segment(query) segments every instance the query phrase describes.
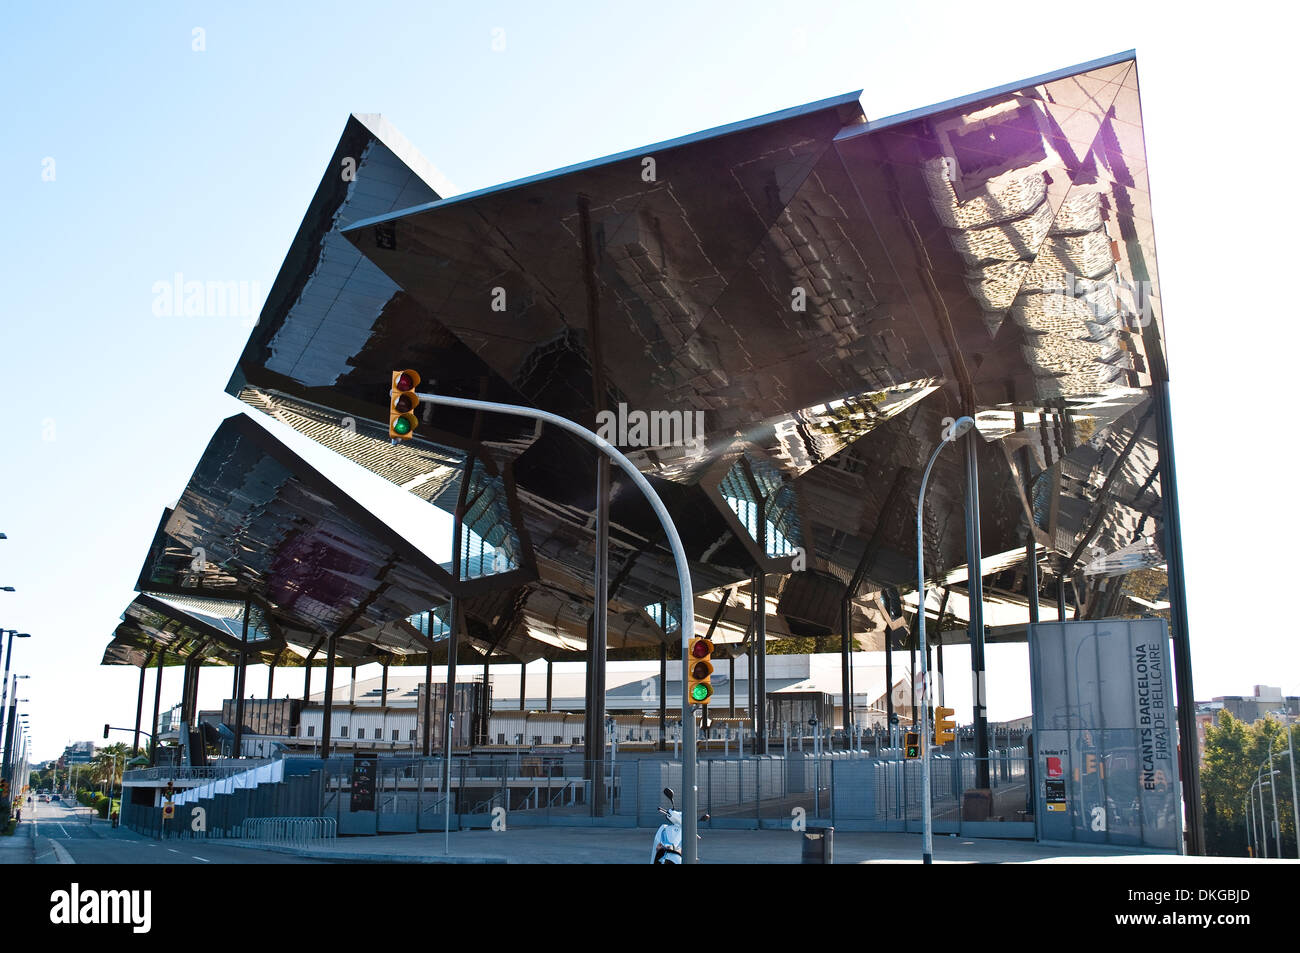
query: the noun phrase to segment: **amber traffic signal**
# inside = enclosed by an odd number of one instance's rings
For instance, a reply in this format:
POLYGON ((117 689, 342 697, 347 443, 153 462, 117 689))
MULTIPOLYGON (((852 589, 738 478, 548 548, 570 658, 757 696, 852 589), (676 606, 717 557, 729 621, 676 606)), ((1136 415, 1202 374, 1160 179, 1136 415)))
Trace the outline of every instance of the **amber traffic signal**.
POLYGON ((921 751, 920 736, 919 732, 910 731, 905 733, 905 759, 919 759, 921 756, 921 751))
POLYGON ((713 643, 708 639, 700 637, 692 637, 688 644, 688 680, 687 687, 690 704, 708 705, 714 692, 711 682, 714 667, 711 660, 714 649, 713 643))
POLYGON ((420 401, 415 391, 421 381, 420 375, 412 369, 392 371, 390 393, 390 438, 409 441, 418 423, 415 413, 420 401))
POLYGON ((950 720, 955 713, 954 709, 939 706, 935 711, 935 745, 942 745, 955 740, 955 722, 950 720))

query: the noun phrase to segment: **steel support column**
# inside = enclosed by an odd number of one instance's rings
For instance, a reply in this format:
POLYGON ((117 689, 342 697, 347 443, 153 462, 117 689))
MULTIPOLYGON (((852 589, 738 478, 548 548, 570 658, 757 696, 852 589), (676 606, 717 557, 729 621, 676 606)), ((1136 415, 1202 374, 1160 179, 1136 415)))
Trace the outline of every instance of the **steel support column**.
POLYGON ((1039 583, 1037 567, 1036 543, 1032 528, 1026 547, 1026 586, 1030 619, 1031 624, 1039 622, 1039 583))
POLYGON ((133 753, 138 753, 141 720, 143 709, 145 678, 149 659, 147 656, 140 666, 140 674, 137 697, 137 702, 132 749, 133 753))
POLYGON ((852 606, 851 599, 847 596, 841 600, 841 673, 842 699, 842 723, 847 738, 851 737, 854 719, 851 653, 851 622, 852 606))
POLYGON ((527 676, 526 667, 527 663, 521 661, 520 666, 520 711, 526 711, 526 690, 527 676))
POLYGON ((757 730, 755 754, 768 754, 768 746, 766 692, 766 653, 765 649, 766 635, 766 573, 760 569, 754 574, 752 586, 752 600, 755 640, 755 647, 757 691, 755 713, 756 729, 757 730))
POLYGON ((895 724, 895 717, 892 692, 893 682, 893 668, 892 657, 894 648, 892 634, 893 630, 887 627, 885 633, 885 650, 886 688, 887 730, 891 730, 895 724))
POLYGON ((970 626, 969 632, 972 676, 973 715, 976 745, 976 788, 989 788, 989 751, 985 689, 985 667, 983 605, 981 565, 982 555, 979 503, 980 499, 977 451, 978 440, 973 434, 964 444, 967 474, 967 490, 966 509, 969 612, 970 626))
POLYGON ((158 725, 160 713, 161 686, 164 662, 164 651, 160 648, 156 653, 156 677, 153 712, 150 753, 150 766, 156 766, 159 729, 158 725))
POLYGON ((337 638, 336 634, 331 634, 328 639, 326 652, 327 656, 322 727, 321 760, 327 759, 330 754, 332 710, 336 646, 337 638))
POLYGON ((246 693, 247 655, 249 620, 251 612, 251 597, 246 594, 242 624, 241 643, 237 665, 237 692, 235 700, 235 713, 234 738, 232 754, 236 759, 242 756, 242 737, 244 706, 244 697, 246 693))
MULTIPOLYGON (((665 751, 667 747, 666 725, 667 689, 667 643, 665 642, 660 646, 659 697, 659 733, 658 750, 665 751)), ((666 604, 661 604, 661 608, 665 614, 664 618, 666 622, 666 604)))
POLYGON ((546 712, 551 714, 553 707, 553 660, 547 658, 546 693, 546 712))
POLYGON ((1181 779, 1187 819, 1186 848, 1189 854, 1202 855, 1205 851, 1202 805, 1200 789, 1198 740, 1193 689, 1190 635, 1187 611, 1185 574, 1168 380, 1160 379, 1153 383, 1156 412, 1160 476, 1171 623, 1175 665, 1177 718, 1179 723, 1179 750, 1181 779))

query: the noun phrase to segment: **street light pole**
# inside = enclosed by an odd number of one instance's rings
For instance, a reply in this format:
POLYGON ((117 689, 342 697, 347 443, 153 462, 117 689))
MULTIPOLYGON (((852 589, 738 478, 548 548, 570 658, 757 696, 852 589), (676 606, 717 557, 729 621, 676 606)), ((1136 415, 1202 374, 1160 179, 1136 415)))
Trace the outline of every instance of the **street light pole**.
POLYGON ((695 723, 687 690, 689 671, 689 642, 694 633, 694 602, 688 563, 683 544, 667 509, 654 489, 626 456, 591 430, 564 417, 530 407, 416 392, 419 400, 438 405, 525 417, 551 424, 577 436, 598 448, 617 464, 637 487, 652 507, 668 539, 676 567, 681 601, 682 691, 681 711, 683 752, 682 759, 683 815, 682 833, 683 863, 694 864, 698 858, 697 832, 698 824, 696 777, 696 750, 695 723))
POLYGON ((0 764, 4 763, 10 754, 7 749, 8 739, 8 698, 10 665, 12 656, 13 642, 15 638, 30 638, 29 633, 18 633, 17 630, 11 629, 7 630, 0 630, 0 634, 7 632, 9 637, 6 654, 2 688, 0 692, 0 739, 4 740, 6 747, 0 758, 0 764))
MULTIPOLYGON (((918 650, 920 655, 922 687, 921 721, 922 769, 921 801, 923 825, 923 864, 931 864, 933 860, 933 847, 932 814, 930 800, 929 684, 928 673, 928 655, 925 628, 925 607, 926 595, 924 562, 923 517, 924 498, 930 472, 944 446, 960 438, 974 426, 975 422, 971 416, 963 416, 952 423, 951 428, 943 437, 932 453, 924 471, 919 491, 916 522, 918 595, 917 607, 918 631, 918 650)), ((969 567, 972 573, 979 573, 979 566, 969 567)), ((968 523, 972 515, 967 512, 968 523)))

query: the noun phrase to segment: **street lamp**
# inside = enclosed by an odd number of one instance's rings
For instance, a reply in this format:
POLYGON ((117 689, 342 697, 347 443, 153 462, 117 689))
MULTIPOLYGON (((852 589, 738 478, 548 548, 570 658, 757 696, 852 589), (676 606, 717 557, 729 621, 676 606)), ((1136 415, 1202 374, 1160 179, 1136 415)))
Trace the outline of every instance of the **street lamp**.
MULTIPOLYGON (((12 656, 13 642, 15 638, 31 638, 29 633, 20 633, 12 629, 0 629, 0 635, 8 634, 8 642, 5 660, 3 680, 3 687, 0 691, 0 739, 7 739, 8 700, 10 664, 12 656)), ((1 764, 8 756, 7 747, 0 759, 1 764)))
MULTIPOLYGON (((921 732, 922 754, 922 781, 921 796, 923 820, 923 864, 931 864, 933 856, 933 837, 930 798, 929 690, 927 645, 925 630, 925 606, 926 596, 924 562, 923 525, 924 498, 930 472, 944 446, 955 441, 973 428, 975 423, 972 416, 962 416, 953 423, 931 455, 924 471, 919 492, 917 510, 918 644, 917 648, 921 658, 922 690, 922 717, 921 732)), ((968 506, 967 518, 968 526, 972 516, 968 506)), ((972 567, 971 571, 978 572, 978 567, 972 567)))
MULTIPOLYGON (((688 643, 694 632, 693 616, 694 602, 689 566, 684 547, 671 515, 659 496, 632 462, 609 442, 587 428, 559 415, 529 407, 416 392, 418 400, 442 406, 525 417, 553 425, 595 446, 615 463, 633 483, 651 506, 668 540, 676 570, 681 601, 682 691, 681 715, 682 721, 682 832, 683 862, 690 865, 698 862, 697 829, 698 820, 697 757, 694 713, 687 692, 689 665, 688 643)), ((449 786, 450 761, 444 767, 449 786)))

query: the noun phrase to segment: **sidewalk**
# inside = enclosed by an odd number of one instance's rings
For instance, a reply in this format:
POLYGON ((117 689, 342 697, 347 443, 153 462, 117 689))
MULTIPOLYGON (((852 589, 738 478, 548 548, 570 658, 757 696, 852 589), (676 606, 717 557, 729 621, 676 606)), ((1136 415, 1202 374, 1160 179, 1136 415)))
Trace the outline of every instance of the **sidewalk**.
POLYGON ((34 862, 33 826, 30 820, 22 820, 18 825, 12 836, 0 836, 0 864, 30 864, 34 862))
MULTIPOLYGON (((431 833, 339 838, 333 845, 309 848, 269 846, 231 839, 221 843, 341 862, 386 863, 541 863, 648 864, 653 830, 546 827, 504 831, 461 831, 450 834, 450 853, 444 853, 444 834, 431 833)), ((1188 858, 1085 845, 1051 845, 1030 842, 952 837, 935 837, 935 863, 1092 863, 1157 864, 1199 862, 1230 863, 1231 858, 1188 858)), ((702 863, 751 864, 799 864, 802 860, 803 835, 787 830, 719 830, 702 832, 699 857, 702 863)), ((920 863, 920 834, 835 832, 834 862, 841 864, 884 863, 920 863)))

